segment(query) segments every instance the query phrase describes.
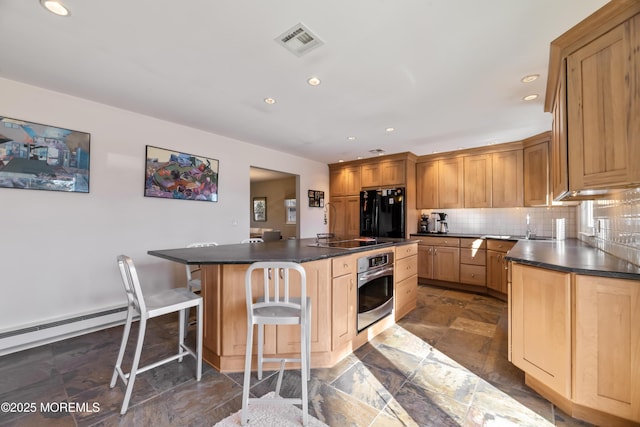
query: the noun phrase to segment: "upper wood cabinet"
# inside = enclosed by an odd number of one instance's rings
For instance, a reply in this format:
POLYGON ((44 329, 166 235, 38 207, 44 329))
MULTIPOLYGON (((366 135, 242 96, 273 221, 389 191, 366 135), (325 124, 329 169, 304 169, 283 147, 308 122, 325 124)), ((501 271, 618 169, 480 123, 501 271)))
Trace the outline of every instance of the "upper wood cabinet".
POLYGON ((438 161, 438 208, 442 209, 449 208, 460 208, 464 207, 464 180, 463 167, 464 165, 462 156, 438 161))
POLYGON ((464 157, 464 208, 475 208, 492 207, 492 158, 491 154, 481 154, 464 157))
POLYGON ((496 152, 492 154, 492 206, 497 208, 506 207, 518 207, 523 206, 524 199, 523 196, 523 180, 524 176, 523 169, 523 149, 519 149, 501 152, 496 152))
POLYGON ((438 161, 427 161, 416 164, 417 190, 417 209, 423 209, 438 208, 438 161))
POLYGON ((373 163, 363 164, 361 167, 361 185, 363 188, 380 186, 400 186, 405 184, 406 180, 405 167, 405 160, 386 160, 373 163))
POLYGON ((332 196, 359 195, 361 188, 361 171, 360 166, 346 166, 344 167, 334 167, 330 169, 330 192, 332 196))
POLYGON ((549 144, 548 140, 524 147, 524 206, 545 206, 549 204, 549 144))
POLYGON ((329 164, 330 175, 329 214, 330 218, 329 231, 337 235, 346 236, 359 236, 359 193, 364 189, 368 189, 396 187, 404 187, 406 198, 405 221, 405 232, 406 236, 417 231, 418 215, 416 208, 416 155, 406 152, 381 157, 376 159, 356 160, 350 162, 329 164))
POLYGON ((551 163, 551 175, 550 179, 553 200, 561 200, 568 194, 569 190, 567 133, 566 128, 566 61, 563 61, 560 72, 560 77, 552 110, 553 121, 550 151, 551 163))
POLYGON ((640 182, 640 145, 638 141, 640 134, 639 118, 640 114, 640 50, 640 16, 623 23, 567 57, 567 84, 569 156, 579 161, 573 162, 569 171, 571 185, 577 189, 603 188, 640 182))
POLYGON ((640 1, 617 0, 610 2, 552 42, 545 105, 545 110, 554 112, 552 153, 553 195, 558 199, 565 197, 578 198, 582 195, 596 194, 640 184, 640 126, 640 28, 640 1), (567 172, 565 177, 563 154, 565 138, 567 153, 567 172))

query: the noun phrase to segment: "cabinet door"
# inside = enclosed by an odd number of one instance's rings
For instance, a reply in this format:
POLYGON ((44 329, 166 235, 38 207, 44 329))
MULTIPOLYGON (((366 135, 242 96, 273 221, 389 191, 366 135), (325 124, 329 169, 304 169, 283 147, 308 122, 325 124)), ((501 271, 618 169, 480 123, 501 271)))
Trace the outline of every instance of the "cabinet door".
POLYGON ((360 200, 359 196, 350 196, 346 197, 345 204, 345 233, 341 235, 354 236, 360 236, 360 200))
POLYGON ((640 182, 640 143, 640 129, 638 118, 640 114, 640 15, 637 15, 568 56, 567 61, 568 146, 570 163, 569 172, 569 183, 572 190, 580 190, 627 185, 640 182))
MULTIPOLYGON (((394 312, 395 320, 397 321, 416 308, 417 302, 417 276, 414 275, 396 283, 394 295, 394 312)), ((416 257, 410 257, 415 261, 416 257)))
MULTIPOLYGON (((305 270, 307 282, 307 294, 311 299, 311 352, 322 352, 329 351, 331 343, 331 336, 327 333, 331 327, 330 306, 329 302, 331 298, 327 284, 331 282, 331 259, 314 261, 303 264, 305 270)), ((300 327, 292 325, 277 325, 277 354, 300 352, 300 327)), ((299 296, 299 286, 292 280, 293 288, 297 293, 292 292, 292 296, 299 296)), ((292 279, 296 280, 299 275, 292 275, 292 279)))
POLYGON ((486 286, 492 290, 506 294, 506 280, 502 282, 506 275, 503 271, 504 269, 503 264, 504 260, 503 259, 504 253, 492 250, 487 250, 487 275, 486 286))
POLYGON ((512 362, 527 373, 565 398, 571 398, 571 296, 570 292, 571 286, 570 274, 513 263, 512 270, 511 322, 512 326, 511 333, 512 362))
POLYGON ((460 264, 459 260, 460 256, 458 247, 435 247, 433 259, 434 265, 434 279, 439 280, 455 282, 459 282, 460 275, 459 272, 460 264))
POLYGON ((429 209, 438 208, 438 162, 436 161, 420 162, 416 164, 417 185, 417 209, 429 209))
POLYGON ((549 204, 549 147, 548 142, 543 142, 524 149, 524 202, 525 206, 545 206, 549 204))
POLYGON ((346 220, 347 214, 347 197, 332 197, 328 206, 329 224, 329 230, 337 236, 343 236, 347 234, 346 220))
POLYGON ((429 246, 420 244, 418 246, 418 277, 425 279, 433 279, 433 246, 429 246))
POLYGON ((554 200, 560 200, 569 192, 567 144, 566 117, 567 108, 566 103, 566 59, 562 64, 552 112, 553 117, 551 147, 550 153, 551 159, 551 180, 552 196, 554 200))
POLYGON ((479 208, 492 206, 492 167, 491 154, 468 156, 464 157, 464 208, 479 208))
POLYGON ((389 160, 381 163, 382 181, 382 185, 388 186, 395 185, 404 185, 406 180, 405 179, 405 160, 389 160))
POLYGON ((381 186, 382 182, 381 164, 378 162, 374 163, 361 165, 361 183, 362 187, 370 187, 381 186))
POLYGON ((523 166, 523 150, 519 149, 509 151, 492 153, 492 207, 522 207, 524 201, 523 192, 524 186, 523 181, 524 177, 523 166))
POLYGON ((637 281, 578 275, 576 279, 575 293, 576 297, 575 316, 576 325, 575 348, 575 401, 580 404, 635 421, 640 423, 640 327, 640 287, 637 281))
POLYGON ((361 186, 360 185, 360 166, 347 166, 340 168, 340 167, 330 170, 330 190, 331 196, 338 196, 355 195, 359 194, 361 186))
POLYGON ((464 208, 464 186, 463 163, 463 157, 457 158, 438 160, 438 208, 464 208))
POLYGON ((334 278, 332 284, 332 311, 333 315, 332 332, 332 349, 334 350, 346 343, 352 340, 355 335, 356 310, 355 308, 357 292, 356 285, 355 272, 353 273, 334 278))

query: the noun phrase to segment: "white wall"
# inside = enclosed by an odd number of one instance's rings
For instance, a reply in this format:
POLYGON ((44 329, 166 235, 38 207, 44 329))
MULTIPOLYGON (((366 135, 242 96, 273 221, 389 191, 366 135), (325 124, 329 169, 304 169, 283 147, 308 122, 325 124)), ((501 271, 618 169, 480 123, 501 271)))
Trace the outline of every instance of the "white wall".
MULTIPOLYGON (((91 133, 90 194, 0 188, 0 288, 0 333, 20 328, 100 311, 125 304, 124 290, 116 267, 116 255, 125 253, 134 259, 144 286, 162 288, 174 286, 174 281, 184 284, 184 267, 146 254, 148 250, 181 247, 193 241, 213 240, 221 244, 238 242, 249 236, 249 167, 254 166, 300 175, 301 200, 305 200, 307 189, 329 190, 328 166, 324 164, 123 110, 0 78, 0 115, 91 133), (143 197, 146 144, 220 159, 219 198, 218 203, 149 198, 143 197)), ((311 237, 320 232, 326 232, 321 209, 308 208, 301 202, 299 213, 301 237, 311 237)))

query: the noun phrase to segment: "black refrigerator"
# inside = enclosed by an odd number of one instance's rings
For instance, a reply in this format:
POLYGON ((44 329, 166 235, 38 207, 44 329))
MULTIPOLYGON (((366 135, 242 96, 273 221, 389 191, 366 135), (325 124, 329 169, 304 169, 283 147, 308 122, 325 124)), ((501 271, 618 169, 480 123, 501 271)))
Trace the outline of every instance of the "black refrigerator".
POLYGON ((405 188, 394 188, 390 189, 383 189, 363 191, 360 192, 360 235, 367 237, 380 237, 401 238, 405 238, 405 213, 406 207, 405 188))

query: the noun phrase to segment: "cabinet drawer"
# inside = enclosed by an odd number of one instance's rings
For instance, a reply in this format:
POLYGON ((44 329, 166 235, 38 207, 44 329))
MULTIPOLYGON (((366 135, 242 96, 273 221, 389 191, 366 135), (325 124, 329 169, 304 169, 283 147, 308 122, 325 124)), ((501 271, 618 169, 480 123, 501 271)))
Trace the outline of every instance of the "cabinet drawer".
POLYGON ((460 266, 460 282, 467 284, 485 286, 486 282, 486 267, 484 266, 462 264, 460 266))
POLYGON ((394 296, 395 302, 395 319, 397 320, 415 308, 417 304, 417 278, 413 277, 397 283, 394 296))
POLYGON ((460 243, 460 238, 438 237, 431 237, 419 236, 415 238, 417 238, 420 244, 432 246, 459 247, 460 243))
POLYGON ((467 264, 485 266, 486 264, 486 250, 475 249, 465 248, 460 248, 460 264, 467 264))
POLYGON ((356 272, 356 260, 354 256, 341 256, 343 257, 332 258, 332 277, 336 277, 356 272))
POLYGON ((475 238, 460 238, 460 247, 462 248, 485 249, 486 249, 486 241, 485 239, 475 238))
POLYGON ((417 274, 417 256, 412 256, 410 257, 402 258, 396 260, 394 270, 395 282, 397 283, 412 276, 417 274))
POLYGON ((500 240, 488 239, 487 242, 487 249, 497 251, 506 252, 510 250, 517 242, 515 241, 504 240, 500 240))
POLYGON ((417 244, 410 244, 406 245, 398 246, 396 248, 396 255, 395 253, 396 259, 398 259, 405 258, 409 256, 416 255, 417 253, 417 244))

